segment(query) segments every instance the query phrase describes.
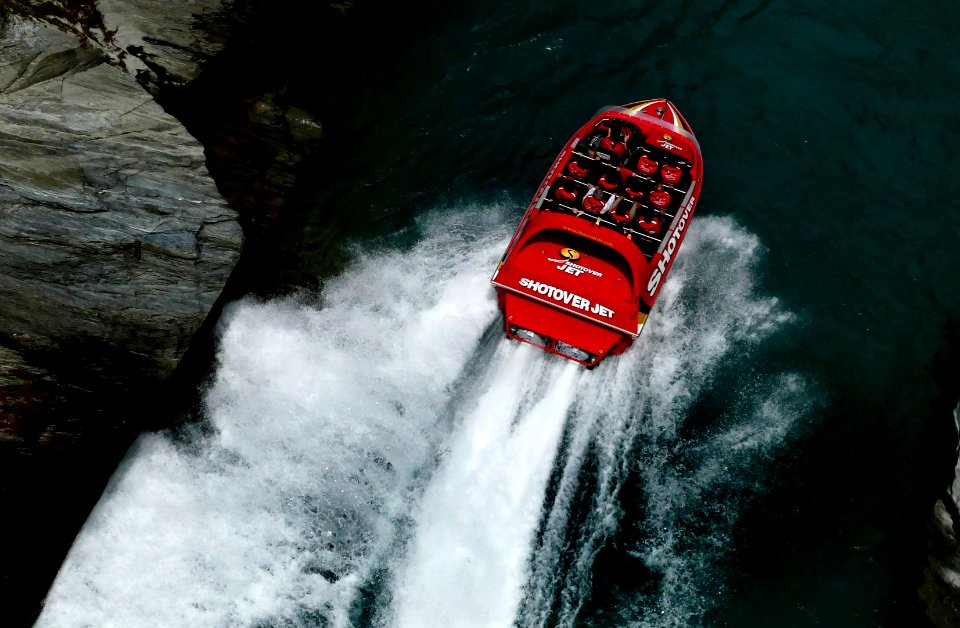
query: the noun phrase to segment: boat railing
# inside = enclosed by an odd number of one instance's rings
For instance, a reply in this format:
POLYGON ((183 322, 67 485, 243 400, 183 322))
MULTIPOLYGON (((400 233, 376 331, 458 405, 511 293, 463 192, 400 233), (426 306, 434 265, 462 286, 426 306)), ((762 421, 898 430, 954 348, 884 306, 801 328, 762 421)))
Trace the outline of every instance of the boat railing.
POLYGON ((609 229, 625 236, 634 243, 648 260, 653 257, 664 238, 667 231, 662 225, 657 235, 653 235, 642 230, 613 220, 604 215, 594 214, 569 204, 552 199, 547 199, 540 205, 540 209, 548 211, 557 211, 569 214, 581 219, 609 229))
POLYGON ((583 129, 556 161, 548 177, 549 183, 542 188, 534 203, 536 208, 564 212, 620 233, 635 243, 649 260, 654 256, 675 224, 680 211, 688 201, 693 190, 695 174, 689 161, 648 141, 649 134, 660 127, 647 124, 637 125, 633 121, 603 118, 590 128, 583 129), (614 156, 608 139, 605 150, 599 138, 615 138, 621 147, 614 156), (679 179, 669 183, 673 176, 668 176, 667 167, 679 168, 679 179))

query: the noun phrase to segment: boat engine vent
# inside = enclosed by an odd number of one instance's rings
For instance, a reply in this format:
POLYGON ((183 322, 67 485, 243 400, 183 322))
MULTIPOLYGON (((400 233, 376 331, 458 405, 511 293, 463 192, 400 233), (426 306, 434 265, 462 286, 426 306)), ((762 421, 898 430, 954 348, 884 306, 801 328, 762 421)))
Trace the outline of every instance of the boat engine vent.
POLYGON ((549 348, 553 341, 549 338, 527 329, 511 325, 509 330, 511 335, 518 339, 544 348, 549 348))

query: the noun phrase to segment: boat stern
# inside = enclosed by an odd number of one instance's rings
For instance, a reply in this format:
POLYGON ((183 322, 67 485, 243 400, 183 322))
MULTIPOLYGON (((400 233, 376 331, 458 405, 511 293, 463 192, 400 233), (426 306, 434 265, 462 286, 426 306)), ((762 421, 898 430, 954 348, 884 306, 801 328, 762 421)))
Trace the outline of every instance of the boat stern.
POLYGON ((508 337, 536 346, 546 351, 583 364, 588 367, 594 367, 606 356, 622 353, 633 342, 634 336, 617 329, 600 325, 590 320, 573 316, 568 312, 512 292, 501 287, 497 287, 500 306, 504 313, 505 331, 508 337))

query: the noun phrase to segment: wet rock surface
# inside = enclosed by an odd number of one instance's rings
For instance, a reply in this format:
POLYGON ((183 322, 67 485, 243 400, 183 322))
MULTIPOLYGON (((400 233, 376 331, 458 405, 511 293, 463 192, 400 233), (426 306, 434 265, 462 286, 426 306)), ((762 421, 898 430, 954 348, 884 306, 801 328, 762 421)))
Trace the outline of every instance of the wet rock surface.
MULTIPOLYGON (((66 550, 133 436, 170 407, 168 395, 180 363, 214 309, 240 256, 244 237, 236 211, 226 205, 207 169, 202 145, 145 90, 144 69, 128 68, 130 57, 112 43, 112 35, 129 32, 118 19, 105 20, 90 7, 41 19, 29 11, 16 16, 5 2, 0 5, 0 474, 0 500, 6 513, 0 531, 7 544, 0 581, 0 600, 7 625, 29 625, 66 550)), ((172 55, 172 67, 183 73, 197 71, 172 55)))
POLYGON ((128 74, 105 62, 105 56, 50 26, 9 18, 3 47, 22 40, 42 50, 28 62, 5 67, 8 79, 0 94, 0 254, 0 330, 7 346, 36 355, 55 352, 57 363, 72 362, 89 373, 102 372, 112 383, 169 377, 222 291, 240 253, 243 237, 236 212, 227 206, 206 170, 202 146, 128 74))

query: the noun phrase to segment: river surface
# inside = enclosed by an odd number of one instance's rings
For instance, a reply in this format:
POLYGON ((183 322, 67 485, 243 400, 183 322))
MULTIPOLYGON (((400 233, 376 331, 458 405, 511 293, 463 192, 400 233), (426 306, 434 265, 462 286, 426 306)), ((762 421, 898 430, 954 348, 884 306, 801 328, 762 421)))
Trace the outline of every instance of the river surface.
MULTIPOLYGON (((38 627, 91 626, 924 626, 916 593, 923 565, 924 525, 955 461, 952 411, 960 382, 945 380, 960 343, 960 220, 956 141, 960 127, 960 56, 953 30, 959 16, 955 3, 849 2, 496 2, 448 4, 423 20, 364 88, 349 90, 328 136, 342 148, 336 160, 314 163, 323 183, 302 182, 296 197, 307 217, 296 238, 302 273, 342 257, 342 270, 301 294, 232 301, 218 324, 216 366, 202 388, 203 412, 175 430, 145 433, 137 440, 79 534, 48 595, 38 627), (697 214, 644 333, 632 349, 591 371, 503 338, 489 276, 541 178, 568 137, 601 106, 669 97, 691 122, 704 154, 705 180, 697 214)), ((327 89, 301 73, 288 77, 292 94, 327 89)))

